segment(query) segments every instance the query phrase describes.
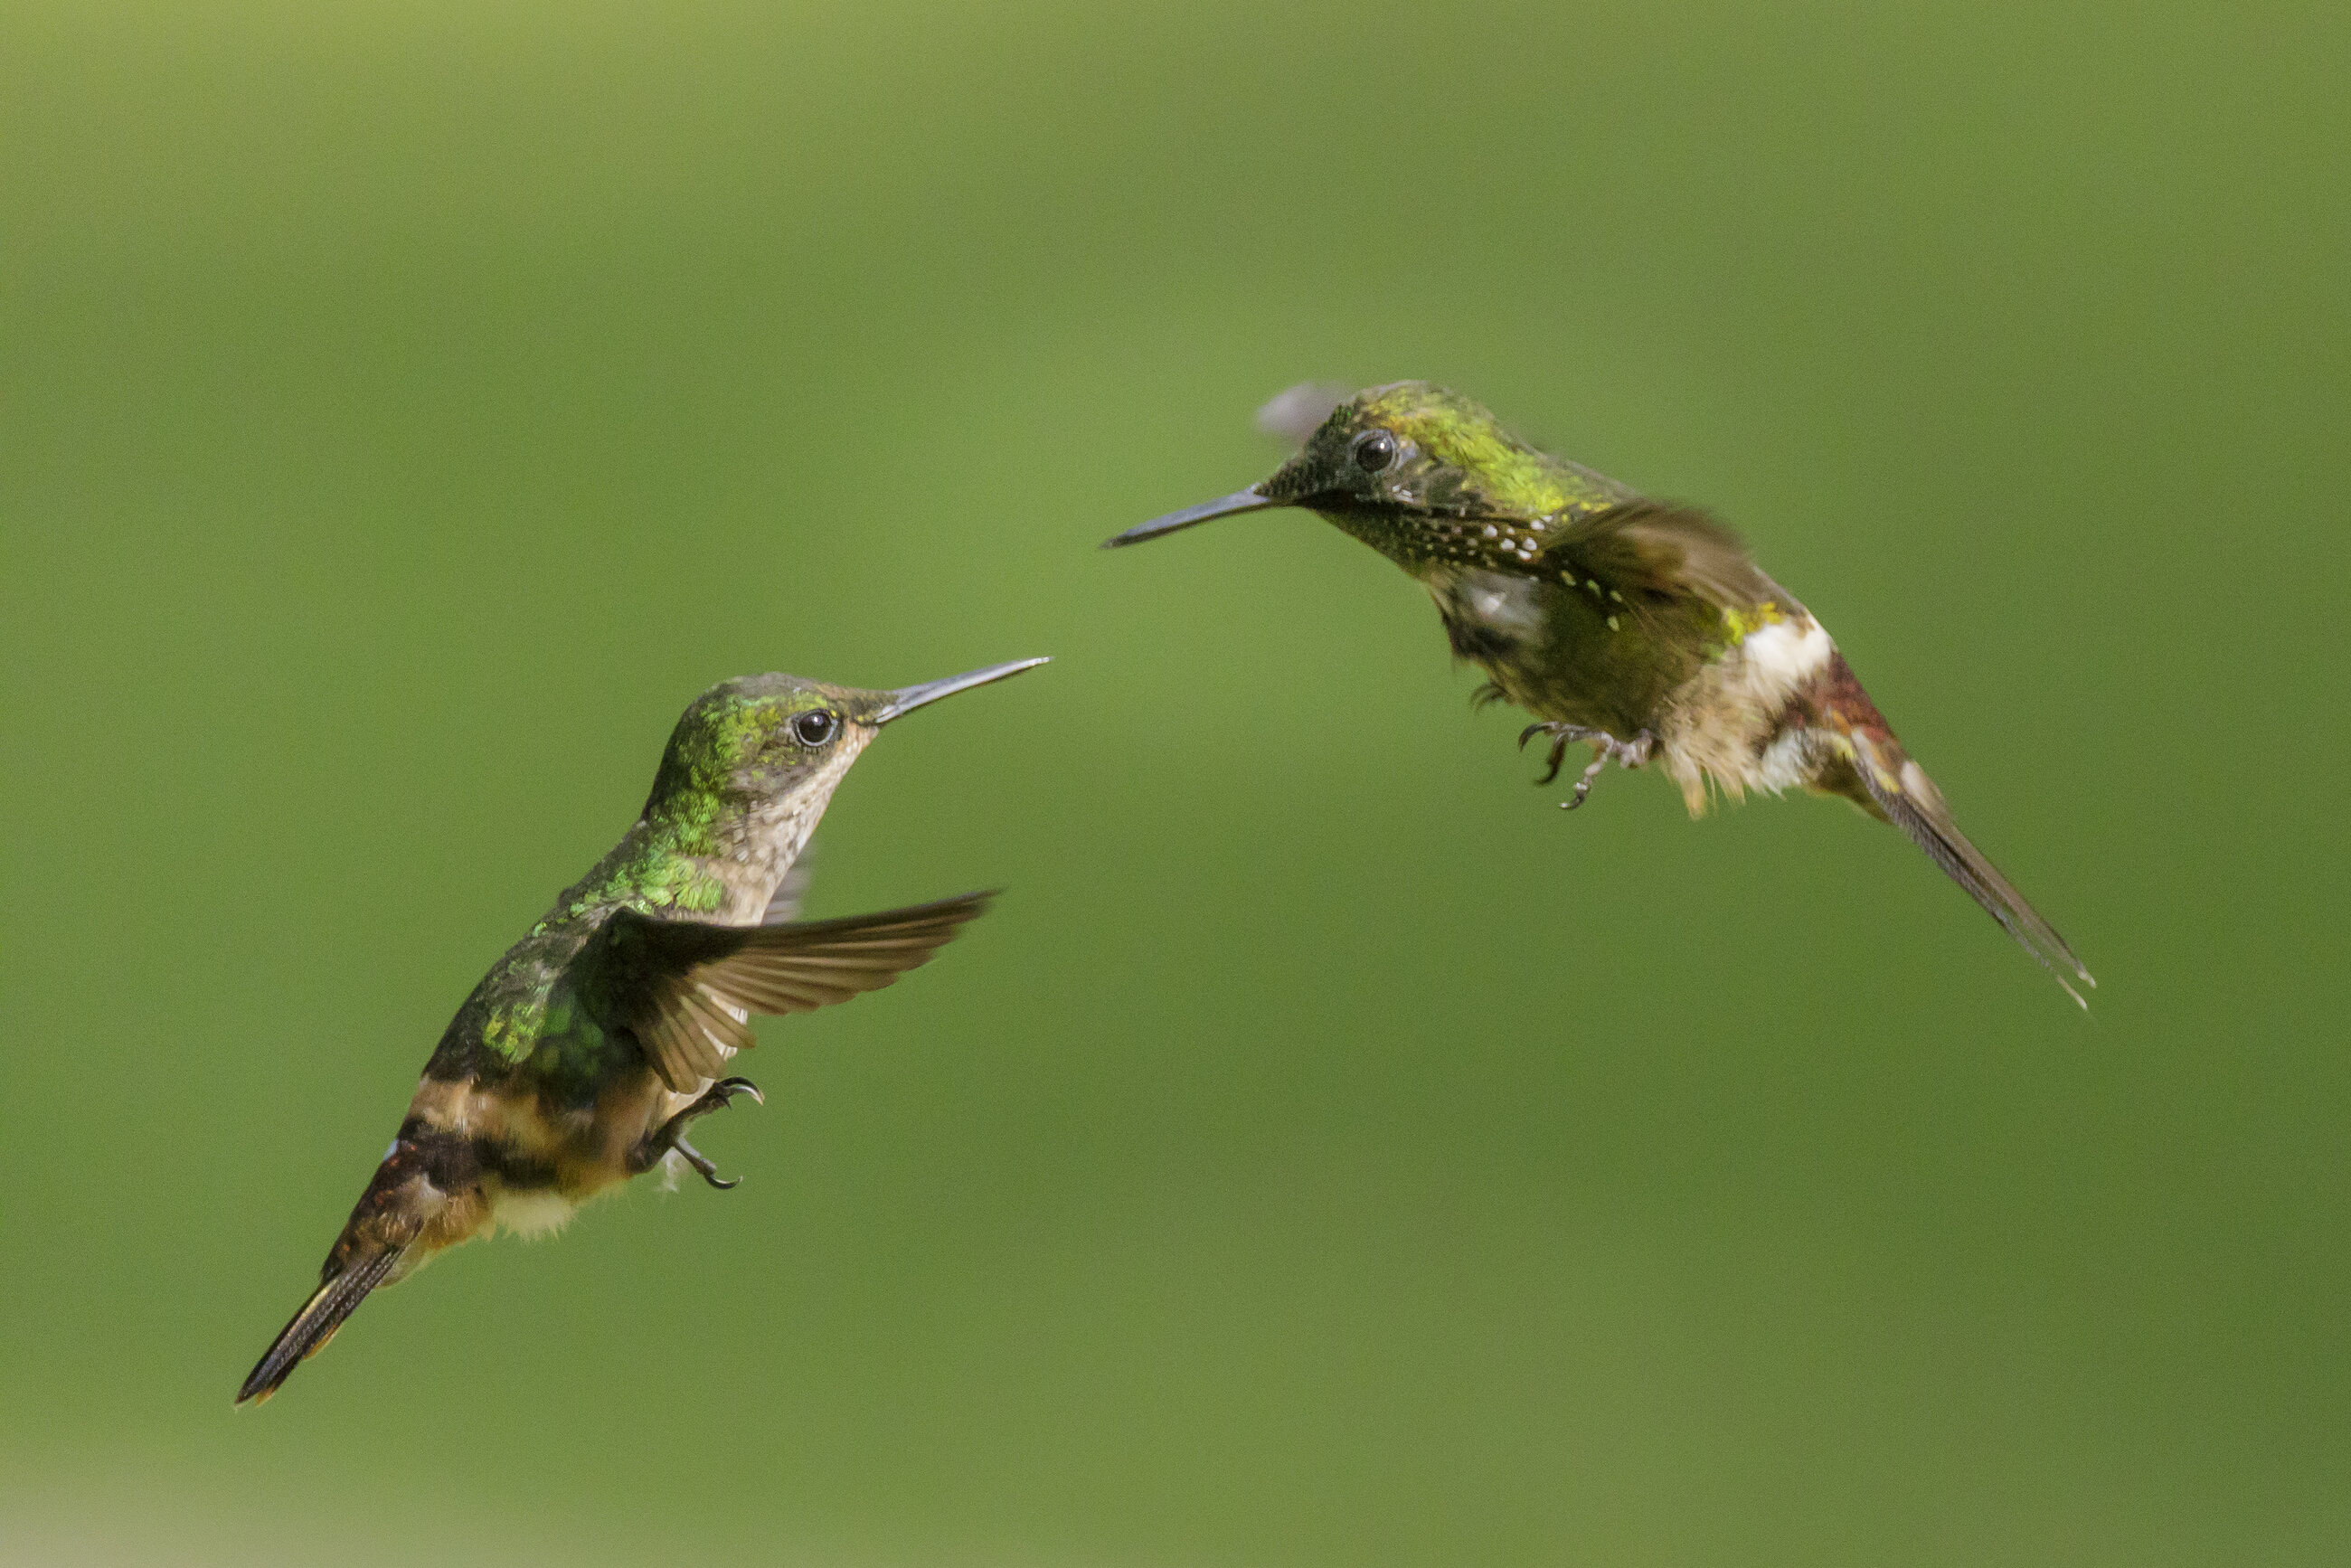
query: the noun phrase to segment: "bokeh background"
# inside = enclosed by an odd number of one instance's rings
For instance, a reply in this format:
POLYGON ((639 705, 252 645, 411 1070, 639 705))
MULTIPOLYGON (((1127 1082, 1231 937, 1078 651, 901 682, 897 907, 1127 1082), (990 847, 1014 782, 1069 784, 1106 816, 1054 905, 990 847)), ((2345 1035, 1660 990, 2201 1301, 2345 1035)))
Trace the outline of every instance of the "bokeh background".
POLYGON ((2322 1564, 2351 1559, 2351 1066, 2345 1060, 2344 443, 2351 374, 2341 5, 1217 5, 13 4, 0 20, 0 653, 7 669, 0 1146, 0 1560, 12 1563, 1612 1564, 2322 1564), (235 1384, 307 1288, 447 1017, 477 975, 630 821, 677 709, 715 679, 768 668, 890 685, 1041 652, 1057 664, 893 729, 850 779, 820 838, 818 915, 1004 883, 998 912, 893 992, 778 1026, 750 1065, 770 1098, 705 1130, 738 1192, 632 1190, 549 1243, 474 1245, 376 1301, 265 1411, 232 1412, 235 1384), (2087 1018, 1906 843, 1830 803, 1761 802, 1693 824, 1660 780, 1615 775, 1566 819, 1402 574, 1304 515, 1263 516, 1106 556, 1102 536, 1259 477, 1280 456, 1249 415, 1292 381, 1446 379, 1587 465, 1722 511, 1825 620, 1977 837, 2074 940, 2104 983, 2087 1018))

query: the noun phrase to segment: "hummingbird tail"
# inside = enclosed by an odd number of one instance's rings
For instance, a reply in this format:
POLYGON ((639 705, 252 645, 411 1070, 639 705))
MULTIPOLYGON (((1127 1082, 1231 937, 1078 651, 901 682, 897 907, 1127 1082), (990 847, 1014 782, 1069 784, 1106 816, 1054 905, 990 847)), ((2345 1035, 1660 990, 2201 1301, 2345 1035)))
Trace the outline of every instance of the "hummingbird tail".
POLYGON ((1855 733, 1855 768, 1874 805, 1998 921, 2014 939, 2043 965, 2074 999, 2086 1009, 2086 1001, 2074 981, 2094 988, 2096 983, 2066 942, 1957 827, 1937 786, 1890 737, 1855 733))
POLYGON ((287 1323, 244 1382, 235 1399, 237 1406, 266 1401, 290 1375, 299 1363, 320 1349, 358 1306, 396 1268, 405 1251, 405 1246, 395 1246, 355 1259, 325 1281, 287 1323))
POLYGON ((1840 653, 1833 653, 1827 664, 1798 695, 1810 729, 1829 744, 1816 750, 1810 789, 1844 797, 1898 828, 2002 925, 2085 1010, 2087 1003, 2074 983, 2092 988, 2096 983, 2069 946, 1959 829, 1938 787, 1902 747, 1840 653))

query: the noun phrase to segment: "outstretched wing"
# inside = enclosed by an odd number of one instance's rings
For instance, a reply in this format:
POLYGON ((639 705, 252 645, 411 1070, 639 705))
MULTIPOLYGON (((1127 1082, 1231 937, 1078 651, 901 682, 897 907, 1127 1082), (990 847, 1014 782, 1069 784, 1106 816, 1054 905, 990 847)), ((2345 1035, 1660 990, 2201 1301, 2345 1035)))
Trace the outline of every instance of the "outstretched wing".
POLYGON ((669 1087, 681 1092, 720 1074, 727 1059, 756 1042, 748 1019, 755 1014, 781 1015, 815 1009, 887 985, 920 964, 986 908, 993 894, 977 893, 919 905, 842 919, 772 925, 734 926, 650 918, 624 909, 611 917, 602 933, 615 1022, 632 1030, 669 1087))
POLYGON ((1798 612, 1802 608, 1753 562, 1739 535, 1704 510, 1674 503, 1639 498, 1573 517, 1549 538, 1541 555, 1542 563, 1626 595, 1695 596, 1725 610, 1744 611, 1771 601, 1784 612, 1798 612))

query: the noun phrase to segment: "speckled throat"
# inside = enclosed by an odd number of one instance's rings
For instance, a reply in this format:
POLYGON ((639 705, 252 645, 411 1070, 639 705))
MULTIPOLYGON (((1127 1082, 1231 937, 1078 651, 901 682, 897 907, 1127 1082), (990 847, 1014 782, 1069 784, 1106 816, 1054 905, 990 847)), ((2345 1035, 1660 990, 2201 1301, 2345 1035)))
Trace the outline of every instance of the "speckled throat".
POLYGON ((761 919, 780 883, 801 852, 829 805, 831 796, 874 732, 863 730, 846 737, 822 768, 789 794, 757 804, 747 812, 716 826, 716 853, 695 857, 725 889, 723 901, 699 916, 717 924, 753 925, 761 919))
POLYGON ((1458 513, 1395 507, 1313 507, 1315 514, 1417 577, 1425 566, 1437 563, 1489 570, 1531 569, 1539 552, 1566 525, 1604 507, 1571 506, 1546 517, 1525 518, 1489 516, 1468 510, 1458 513))

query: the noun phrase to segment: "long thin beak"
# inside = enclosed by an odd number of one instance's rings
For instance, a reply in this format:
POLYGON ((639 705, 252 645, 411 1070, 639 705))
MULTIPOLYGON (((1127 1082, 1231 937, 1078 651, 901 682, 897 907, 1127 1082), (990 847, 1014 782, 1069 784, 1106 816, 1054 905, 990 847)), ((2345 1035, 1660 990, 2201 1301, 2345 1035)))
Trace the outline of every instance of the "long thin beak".
POLYGON ((1286 506, 1291 503, 1269 498, 1253 487, 1211 501, 1173 512, 1131 528, 1105 541, 1102 548, 1117 548, 1159 537, 1213 518, 1286 506))
POLYGON ((887 703, 867 716, 864 722, 877 727, 950 695, 1005 679, 1014 674, 1050 662, 1048 657, 1037 657, 987 667, 950 677, 890 691, 887 703))

